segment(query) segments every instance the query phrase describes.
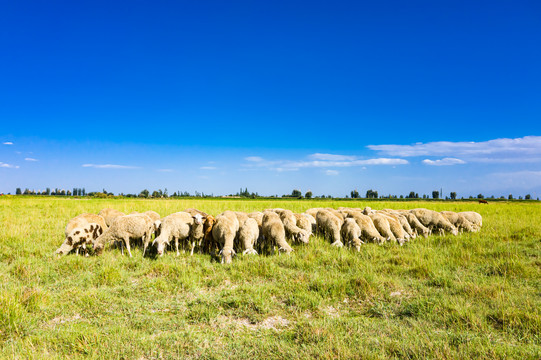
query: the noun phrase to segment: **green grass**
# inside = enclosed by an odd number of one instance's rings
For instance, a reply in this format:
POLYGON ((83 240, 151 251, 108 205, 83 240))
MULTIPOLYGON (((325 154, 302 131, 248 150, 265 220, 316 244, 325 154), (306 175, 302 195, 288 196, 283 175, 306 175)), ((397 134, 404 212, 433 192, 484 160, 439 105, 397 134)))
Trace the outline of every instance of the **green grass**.
POLYGON ((535 202, 492 203, 488 206, 470 202, 397 202, 278 200, 205 200, 75 199, 25 197, 0 197, 0 358, 125 358, 129 359, 178 358, 304 358, 511 359, 539 359, 541 355, 541 206, 535 202), (360 253, 331 247, 322 238, 315 238, 306 246, 296 246, 292 256, 236 257, 231 265, 225 266, 212 260, 208 255, 168 254, 158 259, 142 258, 142 250, 136 249, 131 259, 112 248, 99 257, 53 256, 54 250, 63 242, 63 228, 70 218, 83 212, 96 212, 108 206, 125 212, 155 210, 163 216, 192 206, 216 215, 226 209, 249 211, 282 206, 298 212, 316 206, 348 206, 380 208, 405 208, 424 207, 436 210, 473 210, 482 213, 484 226, 480 233, 420 238, 404 246, 366 244, 360 253))

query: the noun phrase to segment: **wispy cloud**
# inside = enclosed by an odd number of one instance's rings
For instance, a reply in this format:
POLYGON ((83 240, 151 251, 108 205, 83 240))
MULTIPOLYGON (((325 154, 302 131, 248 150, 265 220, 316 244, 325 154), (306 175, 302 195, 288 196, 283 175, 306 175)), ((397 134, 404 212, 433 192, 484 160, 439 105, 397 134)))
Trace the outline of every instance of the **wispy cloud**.
POLYGON ((251 162, 260 162, 264 161, 264 159, 260 157, 256 156, 248 156, 250 157, 246 157, 245 160, 251 162))
POLYGON ((162 172, 172 172, 175 170, 171 169, 158 169, 155 171, 162 172))
POLYGON ((326 175, 331 176, 335 176, 339 175, 339 171, 335 170, 326 170, 325 173, 326 175))
POLYGON ((11 168, 18 169, 19 167, 20 166, 5 163, 1 162, 0 163, 0 168, 11 168))
POLYGON ((465 164, 466 162, 460 159, 456 158, 445 158, 441 159, 435 160, 426 159, 421 162, 426 165, 437 166, 448 166, 461 164, 465 164))
POLYGON ((82 167, 87 167, 101 169, 138 169, 141 167, 131 166, 122 165, 112 164, 83 164, 82 167))
POLYGON ((368 148, 378 152, 383 155, 403 157, 428 156, 459 157, 470 162, 490 162, 494 163, 517 162, 536 162, 541 161, 541 136, 528 136, 520 138, 503 138, 480 142, 450 142, 446 141, 423 143, 418 143, 411 145, 369 145, 368 148))
POLYGON ((541 171, 536 171, 522 170, 524 171, 506 172, 500 172, 488 174, 486 177, 486 182, 491 185, 500 188, 515 188, 525 190, 539 189, 541 186, 541 171))
POLYGON ((203 166, 199 168, 202 170, 215 170, 216 168, 217 167, 209 166, 203 166))
POLYGON ((373 165, 402 165, 409 164, 408 160, 396 158, 383 158, 361 159, 355 156, 346 155, 324 154, 317 153, 308 156, 308 160, 267 160, 257 156, 257 161, 251 161, 243 166, 250 168, 265 168, 281 172, 286 171, 296 171, 302 168, 336 168, 353 167, 373 165), (309 160, 311 159, 320 159, 318 160, 309 160))
POLYGON ((26 161, 37 162, 38 160, 34 158, 30 158, 28 157, 24 159, 26 161))
POLYGON ((8 142, 10 141, 6 142, 3 142, 3 145, 13 145, 13 142, 8 142))
POLYGON ((331 154, 319 153, 315 153, 308 156, 312 159, 314 160, 333 161, 351 161, 357 159, 357 157, 355 156, 345 155, 331 154))

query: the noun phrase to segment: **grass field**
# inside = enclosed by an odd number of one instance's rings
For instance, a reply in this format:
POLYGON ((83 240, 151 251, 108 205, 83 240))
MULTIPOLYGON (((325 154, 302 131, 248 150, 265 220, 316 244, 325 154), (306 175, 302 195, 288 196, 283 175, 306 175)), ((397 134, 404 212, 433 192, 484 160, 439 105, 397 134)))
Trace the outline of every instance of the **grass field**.
POLYGON ((276 200, 171 200, 71 199, 3 196, 0 201, 0 358, 65 358, 138 359, 201 358, 329 358, 540 359, 541 354, 541 206, 538 202, 478 204, 471 202, 396 202, 276 200), (193 207, 215 214, 227 209, 249 211, 281 206, 299 212, 315 206, 347 206, 381 208, 405 208, 424 207, 436 210, 474 210, 484 215, 481 233, 419 238, 403 246, 366 244, 359 253, 331 247, 322 238, 315 238, 306 246, 296 246, 292 255, 246 257, 238 256, 226 267, 207 256, 182 254, 179 258, 170 253, 159 259, 143 258, 140 249, 135 250, 133 258, 122 256, 118 250, 106 250, 101 257, 53 256, 55 249, 62 243, 64 225, 73 216, 110 207, 126 212, 154 210, 163 215, 193 207))

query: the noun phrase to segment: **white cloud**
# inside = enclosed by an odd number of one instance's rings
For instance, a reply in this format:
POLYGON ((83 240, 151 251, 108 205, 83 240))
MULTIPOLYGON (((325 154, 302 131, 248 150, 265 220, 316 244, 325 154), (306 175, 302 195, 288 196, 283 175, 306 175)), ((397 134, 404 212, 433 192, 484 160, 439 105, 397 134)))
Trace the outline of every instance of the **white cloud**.
POLYGON ((493 186, 497 186, 499 188, 509 188, 526 190, 537 189, 538 192, 541 185, 541 171, 535 171, 523 170, 525 171, 507 172, 501 172, 488 174, 485 178, 487 183, 493 186))
POLYGON ((82 167, 88 167, 102 169, 137 169, 140 167, 133 166, 129 166, 113 164, 83 164, 82 167))
POLYGON ((445 158, 441 159, 435 160, 426 159, 421 162, 426 165, 437 166, 448 166, 452 165, 465 164, 466 162, 460 159, 454 158, 445 158))
POLYGON ((331 161, 351 161, 356 159, 358 157, 346 155, 328 154, 320 153, 316 153, 314 154, 309 155, 309 158, 316 160, 331 161))
POLYGON ((3 142, 3 145, 13 145, 13 142, 8 142, 10 141, 6 142, 3 142))
POLYGON ((217 167, 209 166, 203 166, 199 168, 202 170, 215 170, 216 168, 217 167))
POLYGON ((26 161, 30 161, 34 162, 39 161, 37 159, 26 157, 28 158, 23 159, 26 161))
POLYGON ((1 162, 0 163, 0 168, 11 168, 18 169, 19 167, 20 166, 5 163, 1 162))
POLYGON ((245 160, 251 162, 260 162, 264 161, 264 159, 260 157, 256 156, 248 156, 250 157, 246 157, 245 160))
POLYGON ((450 142, 446 141, 423 143, 418 143, 411 145, 369 145, 368 148, 386 155, 403 157, 424 156, 434 156, 455 157, 459 156, 469 162, 490 162, 494 163, 511 162, 536 162, 541 159, 541 136, 524 136, 526 137, 512 139, 508 138, 503 138, 480 142, 450 142))
POLYGON ((155 171, 162 172, 172 172, 175 170, 171 169, 159 169, 155 171))
POLYGON ((326 170, 325 173, 326 175, 331 176, 335 176, 339 175, 339 171, 335 170, 326 170))

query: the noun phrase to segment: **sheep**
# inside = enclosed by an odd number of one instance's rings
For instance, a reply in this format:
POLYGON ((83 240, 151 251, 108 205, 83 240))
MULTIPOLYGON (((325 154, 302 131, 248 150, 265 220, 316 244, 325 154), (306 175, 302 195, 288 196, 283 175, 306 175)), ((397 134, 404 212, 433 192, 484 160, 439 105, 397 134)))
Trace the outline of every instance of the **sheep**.
POLYGON ((305 213, 300 214, 302 215, 308 219, 311 225, 311 231, 312 233, 316 233, 317 231, 317 223, 315 217, 305 212, 305 213))
POLYGON ((201 246, 202 253, 203 252, 210 252, 212 248, 214 245, 214 243, 212 235, 212 231, 213 227, 216 222, 216 219, 211 215, 207 215, 205 219, 204 218, 203 229, 203 242, 201 246))
POLYGON ((64 242, 55 252, 58 255, 65 255, 74 249, 76 249, 78 255, 79 248, 84 247, 82 248, 86 249, 86 245, 93 245, 94 240, 100 236, 103 232, 103 227, 96 223, 88 223, 79 226, 68 233, 64 242))
POLYGON ((129 256, 132 257, 130 243, 130 239, 141 239, 145 245, 146 250, 146 244, 151 238, 153 231, 153 222, 146 214, 132 214, 118 217, 106 231, 95 240, 93 248, 96 254, 98 255, 102 252, 104 247, 107 242, 115 241, 119 241, 126 246, 129 256))
POLYGON ((221 262, 227 264, 232 262, 232 257, 236 254, 234 248, 234 240, 239 229, 239 222, 235 213, 231 211, 226 211, 216 217, 216 222, 212 230, 212 235, 215 242, 222 247, 221 254, 222 259, 221 262))
POLYGON ((107 226, 111 226, 114 221, 117 217, 124 216, 127 214, 111 208, 106 208, 101 210, 98 214, 104 218, 107 226))
MULTIPOLYGON (((195 244, 203 238, 203 220, 202 215, 198 214, 193 216, 186 212, 178 212, 169 215, 162 219, 160 225, 160 235, 154 239, 153 245, 157 246, 158 255, 162 256, 164 252, 165 246, 169 244, 171 240, 175 241, 176 256, 180 256, 179 247, 179 241, 190 239, 191 245, 191 255, 193 255, 195 244)), ((144 249, 146 249, 150 240, 145 243, 144 249)))
POLYGON ((460 212, 458 213, 465 217, 464 218, 470 222, 474 230, 474 231, 478 231, 481 229, 482 225, 482 217, 479 213, 471 211, 466 211, 464 212, 460 212))
POLYGON ((378 231, 374 224, 373 220, 370 216, 366 215, 359 211, 360 212, 352 212, 349 216, 356 221, 360 228, 362 233, 361 238, 367 241, 372 242, 376 242, 380 244, 384 243, 386 240, 378 231))
POLYGON ((449 222, 443 215, 438 212, 431 210, 420 208, 410 210, 410 214, 411 213, 416 216, 419 221, 425 226, 432 229, 439 229, 441 234, 444 231, 450 232, 454 235, 458 235, 458 231, 456 227, 449 222))
POLYGON ((468 232, 474 232, 474 229, 472 225, 462 214, 451 211, 441 211, 440 213, 452 224, 462 233, 464 230, 468 232))
POLYGON ((409 238, 413 239, 417 236, 415 232, 411 227, 406 217, 399 212, 395 210, 391 209, 385 209, 378 211, 379 212, 389 216, 398 221, 405 232, 409 237, 409 238))
POLYGON ((262 229, 265 242, 263 245, 266 247, 275 246, 279 246, 279 252, 291 253, 293 250, 286 240, 285 229, 284 225, 279 216, 279 215, 272 211, 265 211, 263 216, 262 223, 262 229))
POLYGON ((368 216, 371 218, 376 228, 381 235, 382 236, 388 240, 392 240, 393 242, 397 242, 397 240, 391 229, 389 222, 387 217, 381 214, 375 213, 373 213, 369 211, 366 211, 370 214, 368 216))
MULTIPOLYGON (((91 213, 83 213, 69 220, 65 228, 65 238, 64 242, 66 243, 70 234, 78 229, 84 227, 90 223, 95 223, 99 225, 104 232, 107 228, 106 221, 102 216, 91 213)), ((86 250, 86 244, 84 243, 79 247, 75 247, 77 254, 79 253, 79 248, 83 248, 83 250, 86 250)), ((73 237, 72 240, 73 243, 73 237)))
POLYGON ((410 237, 404 229, 399 221, 386 212, 382 212, 378 211, 377 214, 384 216, 389 223, 389 226, 398 243, 402 245, 407 241, 411 238, 410 237))
POLYGON ((279 215, 282 222, 286 231, 286 235, 290 238, 297 242, 308 243, 309 241, 310 232, 302 229, 297 226, 297 219, 294 214, 291 210, 279 209, 273 209, 279 215))
POLYGON ((252 218, 247 218, 244 222, 240 223, 239 227, 238 236, 238 240, 239 248, 244 248, 243 254, 253 254, 257 255, 257 252, 254 248, 259 236, 259 228, 256 220, 252 218))
POLYGON ((341 237, 345 244, 349 246, 355 247, 356 251, 360 251, 360 246, 364 243, 360 238, 362 234, 361 228, 359 226, 353 218, 346 218, 342 226, 341 231, 341 237))
POLYGON ((239 222, 239 224, 247 220, 248 219, 248 215, 246 213, 238 211, 234 211, 235 214, 239 222))
POLYGON ((340 219, 341 223, 343 223, 345 218, 343 214, 339 211, 335 209, 329 207, 324 209, 327 210, 331 212, 334 215, 340 219))
POLYGON ((309 215, 313 217, 315 220, 318 211, 324 209, 322 208, 309 208, 311 209, 307 209, 304 213, 309 215))
MULTIPOLYGON (((307 232, 308 233, 308 237, 312 235, 313 229, 312 224, 310 218, 304 214, 294 213, 294 215, 296 219, 296 226, 301 229, 307 232)), ((314 218, 314 222, 315 224, 315 220, 314 218)))
POLYGON ((320 232, 326 237, 330 237, 332 247, 333 246, 342 247, 343 245, 340 238, 340 231, 342 226, 342 222, 339 217, 336 216, 331 212, 326 209, 321 209, 316 215, 316 219, 318 228, 320 232))
POLYGON ((154 222, 161 219, 161 217, 157 212, 151 210, 143 212, 143 214, 147 215, 154 222))
POLYGON ((424 226, 417 218, 417 217, 408 210, 397 210, 397 212, 401 215, 405 217, 413 231, 418 235, 422 236, 426 239, 431 233, 430 229, 424 226))

